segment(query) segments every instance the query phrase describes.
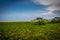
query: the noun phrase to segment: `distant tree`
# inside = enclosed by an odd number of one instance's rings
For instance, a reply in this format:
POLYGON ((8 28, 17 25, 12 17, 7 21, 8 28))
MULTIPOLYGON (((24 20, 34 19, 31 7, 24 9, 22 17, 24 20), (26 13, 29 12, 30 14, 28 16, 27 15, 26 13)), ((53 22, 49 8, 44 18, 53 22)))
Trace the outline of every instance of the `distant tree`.
POLYGON ((39 21, 36 22, 36 24, 41 25, 45 24, 44 19, 39 17, 38 17, 35 19, 39 21))
POLYGON ((44 18, 37 17, 36 20, 42 20, 44 18))
POLYGON ((51 22, 52 23, 60 23, 60 17, 56 17, 52 19, 51 22))

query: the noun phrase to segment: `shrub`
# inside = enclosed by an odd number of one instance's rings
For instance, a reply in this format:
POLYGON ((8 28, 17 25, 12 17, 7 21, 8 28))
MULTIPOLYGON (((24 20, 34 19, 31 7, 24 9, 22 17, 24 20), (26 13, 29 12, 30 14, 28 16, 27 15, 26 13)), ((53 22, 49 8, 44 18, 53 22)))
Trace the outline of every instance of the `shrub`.
POLYGON ((60 23, 60 20, 56 20, 55 19, 51 20, 51 23, 60 23))
POLYGON ((51 22, 52 23, 60 23, 60 17, 56 17, 52 19, 51 22))
POLYGON ((40 19, 34 23, 36 24, 34 25, 44 25, 48 23, 49 21, 45 19, 40 19))

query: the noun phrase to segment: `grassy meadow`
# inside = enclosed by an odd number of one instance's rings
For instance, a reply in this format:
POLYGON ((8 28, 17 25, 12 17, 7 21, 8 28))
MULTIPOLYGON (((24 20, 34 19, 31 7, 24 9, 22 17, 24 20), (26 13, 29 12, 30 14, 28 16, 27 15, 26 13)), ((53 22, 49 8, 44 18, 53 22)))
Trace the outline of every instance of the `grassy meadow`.
POLYGON ((34 22, 0 22, 0 40, 60 40, 60 23, 54 23, 42 25, 35 25, 34 22))

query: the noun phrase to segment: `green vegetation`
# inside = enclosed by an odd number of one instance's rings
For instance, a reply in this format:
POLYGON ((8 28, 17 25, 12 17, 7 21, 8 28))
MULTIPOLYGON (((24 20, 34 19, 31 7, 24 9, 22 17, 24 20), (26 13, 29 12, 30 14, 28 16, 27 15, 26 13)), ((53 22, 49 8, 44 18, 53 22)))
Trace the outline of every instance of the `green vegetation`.
POLYGON ((35 22, 0 22, 0 40, 60 40, 60 23, 53 23, 42 25, 34 25, 35 22))
POLYGON ((47 19, 44 19, 39 17, 35 19, 35 25, 44 25, 50 23, 47 19))
POLYGON ((60 17, 56 17, 52 19, 51 22, 52 23, 60 23, 60 17))

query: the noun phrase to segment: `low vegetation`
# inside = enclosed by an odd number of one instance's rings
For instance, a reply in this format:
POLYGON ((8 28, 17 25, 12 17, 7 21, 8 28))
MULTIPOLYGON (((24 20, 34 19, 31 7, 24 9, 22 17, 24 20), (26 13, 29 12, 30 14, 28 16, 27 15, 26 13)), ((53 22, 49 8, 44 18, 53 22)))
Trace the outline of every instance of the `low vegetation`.
POLYGON ((43 20, 39 20, 41 21, 33 22, 0 22, 0 40, 60 40, 60 23, 56 22, 55 24, 54 22, 52 23, 51 24, 52 20, 49 24, 49 21, 43 20))

